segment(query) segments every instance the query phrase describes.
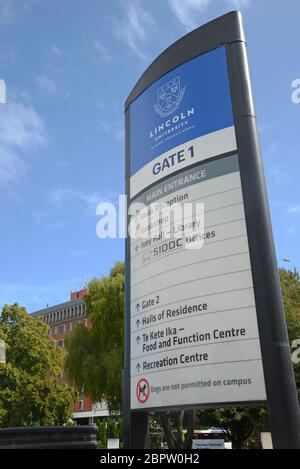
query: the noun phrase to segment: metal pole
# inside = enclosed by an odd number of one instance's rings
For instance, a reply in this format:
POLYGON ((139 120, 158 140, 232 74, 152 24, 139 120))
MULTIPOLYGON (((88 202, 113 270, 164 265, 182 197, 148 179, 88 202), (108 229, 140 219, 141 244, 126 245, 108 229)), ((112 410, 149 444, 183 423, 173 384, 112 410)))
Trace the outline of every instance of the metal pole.
POLYGON ((260 148, 249 73, 246 49, 246 43, 239 41, 227 45, 227 54, 238 148, 242 183, 249 241, 252 269, 260 335, 270 423, 274 448, 279 449, 291 448, 300 449, 300 416, 298 399, 283 306, 272 231, 271 221, 265 185, 260 148))

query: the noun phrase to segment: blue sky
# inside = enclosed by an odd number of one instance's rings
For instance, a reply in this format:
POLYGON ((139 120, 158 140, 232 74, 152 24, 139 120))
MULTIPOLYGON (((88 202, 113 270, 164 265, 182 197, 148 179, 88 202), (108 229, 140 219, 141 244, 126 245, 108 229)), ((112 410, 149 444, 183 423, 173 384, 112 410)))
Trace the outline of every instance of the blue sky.
POLYGON ((300 226, 299 154, 300 150, 299 129, 300 105, 292 102, 292 82, 300 77, 299 46, 299 31, 300 3, 295 0, 280 2, 269 0, 67 0, 0 0, 0 79, 6 80, 8 104, 0 105, 0 304, 18 302, 31 311, 67 300, 70 290, 82 288, 84 280, 108 273, 115 261, 124 259, 124 240, 99 240, 96 235, 96 206, 100 201, 115 200, 124 190, 124 150, 123 103, 139 76, 160 52, 189 31, 215 17, 236 8, 243 10, 255 100, 258 118, 275 239, 279 264, 300 269, 298 241, 300 226), (288 258, 291 263, 283 264, 281 258, 288 258))

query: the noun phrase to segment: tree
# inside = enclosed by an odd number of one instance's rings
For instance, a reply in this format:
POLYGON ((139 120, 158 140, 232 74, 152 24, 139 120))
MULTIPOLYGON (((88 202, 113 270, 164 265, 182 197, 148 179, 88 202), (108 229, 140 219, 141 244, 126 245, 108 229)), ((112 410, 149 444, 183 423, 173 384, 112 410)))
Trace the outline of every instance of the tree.
POLYGON ((93 279, 89 284, 89 292, 85 298, 87 309, 87 314, 92 326, 90 330, 81 326, 77 327, 66 342, 68 353, 65 366, 68 377, 74 382, 78 389, 84 388, 85 392, 95 401, 106 401, 111 412, 119 411, 121 407, 121 370, 123 366, 124 330, 124 263, 117 263, 111 271, 109 276, 98 279, 93 279))
POLYGON ((267 415, 267 408, 263 406, 253 406, 251 407, 233 407, 212 409, 198 412, 198 425, 203 428, 208 428, 215 427, 223 429, 231 441, 234 449, 240 449, 244 447, 247 442, 259 441, 260 432, 266 430, 268 428, 267 415))
POLYGON ((107 438, 106 421, 103 419, 99 419, 97 422, 98 429, 97 438, 100 448, 107 448, 107 438))
POLYGON ((7 364, 0 364, 0 427, 20 426, 61 425, 66 424, 71 417, 72 406, 77 394, 67 385, 59 383, 59 377, 63 369, 64 354, 56 345, 55 341, 48 337, 48 327, 38 319, 31 317, 24 309, 15 304, 11 306, 4 306, 0 319, 0 338, 6 342, 7 364))

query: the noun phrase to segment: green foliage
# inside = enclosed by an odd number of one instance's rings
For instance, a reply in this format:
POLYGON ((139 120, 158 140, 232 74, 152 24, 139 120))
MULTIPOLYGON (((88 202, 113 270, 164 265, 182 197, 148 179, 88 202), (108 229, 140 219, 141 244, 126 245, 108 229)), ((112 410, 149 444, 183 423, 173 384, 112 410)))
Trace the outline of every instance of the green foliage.
POLYGON ((124 329, 124 263, 117 263, 113 268, 109 276, 92 280, 89 285, 89 292, 85 299, 87 307, 87 314, 92 326, 91 330, 81 327, 76 328, 66 342, 68 353, 65 366, 68 377, 80 389, 84 388, 86 393, 95 401, 106 401, 111 412, 120 410, 121 404, 121 371, 123 367, 124 329))
MULTIPOLYGON (((246 443, 250 444, 259 440, 259 433, 268 429, 267 409, 261 405, 251 407, 216 409, 198 413, 199 424, 202 428, 214 426, 224 428, 228 433, 233 443, 233 448, 240 448, 244 447, 246 443)), ((292 271, 284 269, 279 270, 283 300, 290 343, 296 339, 300 339, 300 279, 299 274, 296 270, 292 271)), ((300 397, 300 364, 294 366, 298 394, 300 397)))
POLYGON ((98 430, 97 439, 99 443, 100 448, 104 448, 103 449, 107 448, 107 440, 106 421, 103 419, 99 419, 97 422, 98 430))
POLYGON ((47 425, 63 425, 70 419, 72 404, 75 399, 75 392, 67 386, 58 382, 58 378, 62 371, 63 367, 64 354, 48 336, 48 327, 39 320, 29 316, 25 309, 16 304, 11 306, 4 306, 0 319, 0 336, 6 343, 7 364, 0 364, 0 427, 47 425))
MULTIPOLYGON (((295 340, 300 338, 300 278, 299 273, 295 270, 292 271, 281 268, 279 271, 280 278, 284 305, 285 311, 290 344, 295 340)), ((294 364, 294 370, 298 393, 299 400, 300 402, 300 364, 294 364)))
POLYGON ((290 341, 300 338, 300 278, 299 273, 295 270, 291 271, 281 268, 279 271, 283 300, 287 323, 288 330, 290 341))

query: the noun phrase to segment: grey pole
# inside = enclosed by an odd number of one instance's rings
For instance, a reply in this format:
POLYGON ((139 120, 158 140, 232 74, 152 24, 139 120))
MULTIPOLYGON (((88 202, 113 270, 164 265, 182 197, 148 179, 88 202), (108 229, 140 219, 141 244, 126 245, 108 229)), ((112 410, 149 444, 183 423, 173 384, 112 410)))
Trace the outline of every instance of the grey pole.
POLYGON ((227 45, 227 54, 235 123, 245 207, 255 294, 260 335, 270 423, 274 448, 281 449, 291 448, 300 449, 300 416, 298 398, 293 369, 289 342, 282 299, 273 238, 271 221, 267 197, 254 107, 251 89, 250 77, 245 42, 239 41, 227 45))

